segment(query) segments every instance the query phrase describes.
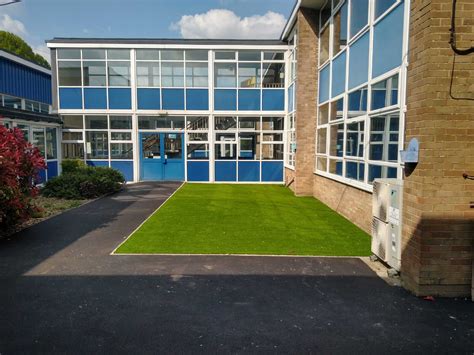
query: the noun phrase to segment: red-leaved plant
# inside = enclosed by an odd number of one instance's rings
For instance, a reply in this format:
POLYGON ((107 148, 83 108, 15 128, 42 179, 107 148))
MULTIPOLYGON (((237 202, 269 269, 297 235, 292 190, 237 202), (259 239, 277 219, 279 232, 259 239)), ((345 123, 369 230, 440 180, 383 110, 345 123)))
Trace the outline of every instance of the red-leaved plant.
POLYGON ((45 161, 38 148, 34 147, 25 140, 23 132, 18 128, 8 129, 0 124, 0 236, 8 231, 17 224, 29 218, 34 211, 34 206, 32 206, 32 199, 38 192, 38 188, 34 185, 38 178, 39 171, 46 168, 45 161))

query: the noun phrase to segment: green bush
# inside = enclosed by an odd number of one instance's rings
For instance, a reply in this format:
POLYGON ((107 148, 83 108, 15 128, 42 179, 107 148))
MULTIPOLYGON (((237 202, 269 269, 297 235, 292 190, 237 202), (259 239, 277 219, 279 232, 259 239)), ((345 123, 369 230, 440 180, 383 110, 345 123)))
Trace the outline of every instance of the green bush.
POLYGON ((113 168, 83 166, 74 169, 46 182, 45 186, 42 190, 42 194, 47 197, 52 197, 68 199, 86 199, 98 197, 110 193, 116 192, 120 190, 125 180, 123 174, 113 168))
POLYGON ((83 160, 77 159, 66 159, 68 160, 63 160, 61 164, 63 174, 74 172, 81 168, 85 168, 87 166, 83 160))

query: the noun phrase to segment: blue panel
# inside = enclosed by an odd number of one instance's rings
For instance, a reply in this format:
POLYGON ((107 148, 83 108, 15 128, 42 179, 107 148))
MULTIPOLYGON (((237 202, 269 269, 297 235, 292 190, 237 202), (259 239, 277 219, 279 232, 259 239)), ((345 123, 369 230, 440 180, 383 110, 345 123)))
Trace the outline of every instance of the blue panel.
POLYGON ((397 0, 375 0, 375 19, 376 19, 391 7, 397 0))
POLYGON ((262 164, 262 181, 267 182, 279 182, 283 181, 283 162, 281 161, 263 161, 262 164))
POLYGON ((160 103, 161 97, 160 89, 150 88, 138 88, 137 93, 138 109, 145 110, 160 110, 160 103))
POLYGON ((244 110, 259 111, 260 109, 260 90, 258 89, 241 89, 239 90, 238 105, 238 109, 240 110, 244 110))
POLYGON ((372 78, 374 78, 401 65, 402 61, 403 24, 403 11, 404 7, 403 2, 398 6, 375 26, 374 30, 373 67, 372 78))
POLYGON ((186 89, 186 100, 187 110, 209 110, 209 93, 207 89, 186 89))
POLYGON ((110 88, 109 90, 108 88, 109 100, 109 109, 131 109, 131 89, 129 88, 110 88))
POLYGON ((162 109, 165 110, 184 110, 185 106, 184 105, 184 89, 162 89, 162 109))
POLYGON ((47 104, 51 104, 52 99, 51 86, 51 76, 48 74, 11 60, 4 58, 0 58, 0 92, 6 94, 40 102, 47 104))
POLYGON ((266 111, 284 111, 285 98, 284 96, 285 92, 281 89, 264 89, 263 92, 262 104, 263 108, 262 109, 266 111))
POLYGON ((237 105, 236 104, 237 91, 232 89, 216 89, 214 92, 214 102, 215 110, 221 110, 225 111, 236 110, 237 105))
POLYGON ((41 184, 45 182, 46 182, 46 171, 45 169, 41 169, 38 173, 38 175, 35 180, 35 184, 41 184))
POLYGON ((332 63, 332 98, 344 92, 345 90, 346 66, 346 52, 342 52, 332 63))
POLYGON ((106 89, 98 88, 84 88, 84 109, 107 109, 107 100, 106 89))
POLYGON ((82 109, 82 88, 59 88, 59 93, 60 109, 82 109))
POLYGON ((236 171, 236 162, 234 161, 216 161, 215 164, 215 180, 218 181, 235 181, 237 180, 236 171))
POLYGON ((164 165, 164 171, 163 169, 164 174, 163 178, 164 180, 175 181, 183 181, 184 179, 184 165, 183 161, 173 163, 169 162, 168 163, 164 165))
POLYGON ((256 182, 260 181, 260 162, 239 162, 238 169, 238 181, 256 182))
POLYGON ((109 167, 109 162, 105 160, 88 160, 86 161, 87 165, 95 167, 109 167))
POLYGON ((120 171, 124 176, 126 181, 133 181, 133 161, 111 161, 111 167, 115 169, 120 171))
POLYGON ((189 161, 187 164, 187 180, 196 182, 203 181, 209 181, 209 162, 207 161, 198 161, 200 162, 193 161, 189 161))
POLYGON ((325 102, 329 99, 329 95, 330 73, 330 65, 328 65, 322 69, 319 74, 319 103, 325 102))
POLYGON ((57 176, 58 176, 58 164, 56 161, 52 161, 47 163, 48 173, 48 180, 49 180, 57 176))
POLYGON ((161 161, 161 158, 160 160, 150 159, 144 159, 141 163, 141 180, 148 181, 159 180, 163 180, 163 165, 161 161))
POLYGON ((349 71, 349 90, 368 81, 368 72, 369 50, 369 33, 366 33, 353 44, 350 48, 349 71))
POLYGON ((288 111, 290 112, 294 111, 294 84, 292 84, 288 89, 288 111))

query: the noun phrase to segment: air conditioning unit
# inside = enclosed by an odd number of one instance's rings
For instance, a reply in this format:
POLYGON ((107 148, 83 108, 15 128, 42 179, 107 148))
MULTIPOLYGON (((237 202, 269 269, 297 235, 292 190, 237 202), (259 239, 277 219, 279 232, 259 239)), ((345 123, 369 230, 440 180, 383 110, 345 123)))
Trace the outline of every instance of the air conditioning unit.
POLYGON ((403 181, 398 179, 376 179, 373 185, 373 196, 372 209, 373 213, 372 228, 372 243, 371 248, 372 252, 380 259, 396 270, 400 270, 401 256, 401 220, 403 181))

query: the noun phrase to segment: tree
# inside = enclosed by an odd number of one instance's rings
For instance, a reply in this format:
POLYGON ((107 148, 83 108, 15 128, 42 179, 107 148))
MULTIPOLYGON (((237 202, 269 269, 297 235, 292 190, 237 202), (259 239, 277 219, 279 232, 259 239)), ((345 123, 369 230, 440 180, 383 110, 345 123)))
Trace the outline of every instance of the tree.
POLYGON ((47 68, 50 68, 48 61, 40 55, 35 53, 29 45, 22 39, 18 36, 9 32, 4 31, 0 31, 0 48, 15 54, 23 58, 34 62, 38 64, 47 68))

